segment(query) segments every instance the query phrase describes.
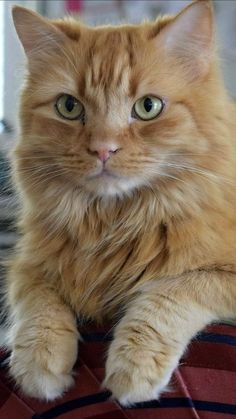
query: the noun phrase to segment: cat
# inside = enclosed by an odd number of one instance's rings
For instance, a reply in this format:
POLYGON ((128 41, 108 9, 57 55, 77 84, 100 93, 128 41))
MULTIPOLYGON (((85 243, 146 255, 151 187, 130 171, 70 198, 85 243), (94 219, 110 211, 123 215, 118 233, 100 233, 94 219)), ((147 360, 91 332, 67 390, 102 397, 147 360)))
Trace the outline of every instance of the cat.
POLYGON ((214 30, 214 15, 212 1, 200 0, 192 3, 175 16, 163 16, 153 22, 131 25, 89 27, 70 18, 62 20, 49 20, 17 5, 13 9, 14 23, 27 57, 27 75, 20 103, 20 135, 12 155, 13 178, 22 203, 19 219, 20 238, 9 267, 6 296, 10 314, 8 339, 11 350, 9 369, 17 384, 27 395, 48 400, 60 397, 73 383, 72 369, 77 357, 77 346, 80 336, 76 318, 115 322, 114 336, 108 351, 104 385, 123 406, 159 397, 170 381, 172 374, 191 339, 209 323, 236 316, 236 129, 235 106, 225 89, 218 63, 214 30))

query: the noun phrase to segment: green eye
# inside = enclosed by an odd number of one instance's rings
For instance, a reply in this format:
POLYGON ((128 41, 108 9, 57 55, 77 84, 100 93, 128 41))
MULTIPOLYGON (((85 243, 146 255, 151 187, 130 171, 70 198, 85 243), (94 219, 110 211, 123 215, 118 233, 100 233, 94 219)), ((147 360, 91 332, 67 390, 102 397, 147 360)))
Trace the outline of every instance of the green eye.
POLYGON ((161 113, 164 107, 164 103, 160 98, 153 96, 149 95, 151 96, 145 96, 137 100, 135 104, 134 105, 133 110, 134 116, 138 119, 145 120, 145 121, 154 119, 155 118, 161 113))
POLYGON ((82 116, 84 111, 84 107, 81 102, 74 97, 70 95, 66 94, 62 94, 57 100, 55 106, 57 111, 62 117, 70 120, 74 120, 78 119, 82 116))

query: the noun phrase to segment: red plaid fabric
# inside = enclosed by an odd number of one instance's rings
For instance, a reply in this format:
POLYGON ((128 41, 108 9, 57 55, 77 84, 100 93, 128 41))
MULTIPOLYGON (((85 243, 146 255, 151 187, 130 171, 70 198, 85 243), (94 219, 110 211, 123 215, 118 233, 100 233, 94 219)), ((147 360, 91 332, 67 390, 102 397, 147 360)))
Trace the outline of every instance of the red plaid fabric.
POLYGON ((226 419, 236 416, 236 327, 225 325, 213 325, 197 336, 189 347, 171 381, 172 391, 164 394, 160 400, 139 404, 134 407, 127 409, 122 408, 119 404, 111 400, 109 393, 101 389, 101 383, 104 377, 104 362, 108 344, 111 337, 104 331, 91 327, 84 332, 85 343, 80 344, 80 351, 78 361, 75 368, 77 373, 75 386, 61 399, 55 402, 43 403, 36 400, 24 397, 14 386, 13 382, 8 376, 7 368, 3 360, 7 355, 2 350, 1 357, 0 380, 0 419, 46 419, 50 418, 71 419, 191 419, 226 419))

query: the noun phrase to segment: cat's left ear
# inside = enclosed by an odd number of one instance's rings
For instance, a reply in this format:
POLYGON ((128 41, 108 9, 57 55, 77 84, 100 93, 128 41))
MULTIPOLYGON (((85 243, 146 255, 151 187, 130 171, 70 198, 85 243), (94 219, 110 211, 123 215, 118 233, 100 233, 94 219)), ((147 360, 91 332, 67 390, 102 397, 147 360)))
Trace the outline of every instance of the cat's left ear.
POLYGON ((42 58, 45 53, 49 54, 55 50, 59 50, 61 45, 66 37, 66 36, 47 19, 28 9, 18 6, 14 6, 12 10, 12 14, 15 27, 19 38, 22 44, 24 49, 27 56, 31 61, 36 56, 37 59, 42 58))
POLYGON ((197 0, 184 9, 169 23, 163 28, 157 36, 156 39, 161 49, 164 49, 165 53, 172 57, 183 66, 188 74, 192 78, 206 74, 209 68, 215 44, 213 11, 212 0, 197 0))

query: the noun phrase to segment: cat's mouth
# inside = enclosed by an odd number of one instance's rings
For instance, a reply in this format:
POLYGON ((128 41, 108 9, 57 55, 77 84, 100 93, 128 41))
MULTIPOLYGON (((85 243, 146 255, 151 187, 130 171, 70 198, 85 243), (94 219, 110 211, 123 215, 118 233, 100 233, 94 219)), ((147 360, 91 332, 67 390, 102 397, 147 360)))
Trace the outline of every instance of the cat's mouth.
POLYGON ((121 177, 116 174, 105 168, 103 168, 100 172, 89 176, 88 177, 89 180, 100 179, 121 179, 121 177))
POLYGON ((117 195, 122 196, 123 193, 126 193, 144 183, 140 182, 140 178, 134 178, 118 173, 118 174, 109 168, 104 167, 86 176, 84 184, 84 188, 91 193, 97 196, 113 196, 117 195))

